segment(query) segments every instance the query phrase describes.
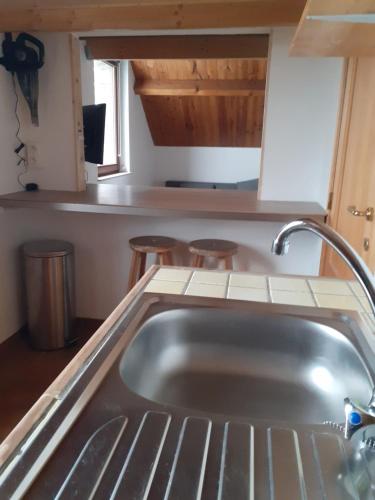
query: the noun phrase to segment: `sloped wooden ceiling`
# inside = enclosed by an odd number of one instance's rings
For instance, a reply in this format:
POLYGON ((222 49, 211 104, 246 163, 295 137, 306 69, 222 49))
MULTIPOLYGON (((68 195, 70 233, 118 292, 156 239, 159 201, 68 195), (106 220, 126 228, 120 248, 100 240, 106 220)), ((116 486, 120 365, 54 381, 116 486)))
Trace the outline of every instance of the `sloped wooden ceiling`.
POLYGON ((262 136, 267 59, 217 59, 201 60, 153 60, 131 61, 135 77, 134 91, 140 95, 154 144, 160 146, 260 147, 262 136))

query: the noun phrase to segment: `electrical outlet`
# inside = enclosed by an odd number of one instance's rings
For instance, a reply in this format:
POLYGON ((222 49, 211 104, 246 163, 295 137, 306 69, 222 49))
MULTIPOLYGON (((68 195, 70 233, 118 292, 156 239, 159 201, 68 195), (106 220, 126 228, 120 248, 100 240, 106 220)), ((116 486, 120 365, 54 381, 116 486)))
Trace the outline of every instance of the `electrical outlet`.
POLYGON ((29 168, 40 168, 38 156, 38 149, 36 145, 34 144, 27 144, 26 147, 26 156, 27 164, 29 168))

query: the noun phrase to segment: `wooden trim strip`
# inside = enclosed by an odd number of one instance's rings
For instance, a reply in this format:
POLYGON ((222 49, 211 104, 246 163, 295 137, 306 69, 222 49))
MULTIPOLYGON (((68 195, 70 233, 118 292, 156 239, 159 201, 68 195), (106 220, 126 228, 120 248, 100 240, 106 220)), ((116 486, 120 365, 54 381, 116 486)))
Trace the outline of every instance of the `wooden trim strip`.
POLYGON ((265 91, 265 80, 149 80, 135 83, 134 88, 135 93, 139 95, 156 96, 238 96, 249 97, 257 95, 264 95, 265 91))
MULTIPOLYGON (((351 58, 346 60, 343 70, 341 93, 341 100, 337 125, 333 163, 331 169, 331 173, 329 191, 331 193, 331 207, 328 207, 327 224, 337 231, 337 229, 343 182, 344 178, 345 161, 346 157, 353 102, 354 90, 355 86, 358 62, 358 58, 351 58)), ((327 276, 336 276, 335 270, 331 268, 330 257, 333 251, 324 243, 321 257, 320 268, 320 275, 327 276)))
POLYGON ((75 158, 76 176, 76 187, 77 191, 85 191, 86 187, 86 179, 84 153, 84 138, 83 123, 82 100, 81 79, 80 56, 80 43, 77 37, 71 34, 70 33, 69 39, 71 66, 72 90, 73 115, 74 135, 75 158))
POLYGON ((86 52, 89 59, 123 59, 127 60, 168 59, 214 59, 239 58, 266 59, 268 52, 268 34, 258 34, 256 35, 189 35, 145 36, 84 37, 86 44, 86 52))

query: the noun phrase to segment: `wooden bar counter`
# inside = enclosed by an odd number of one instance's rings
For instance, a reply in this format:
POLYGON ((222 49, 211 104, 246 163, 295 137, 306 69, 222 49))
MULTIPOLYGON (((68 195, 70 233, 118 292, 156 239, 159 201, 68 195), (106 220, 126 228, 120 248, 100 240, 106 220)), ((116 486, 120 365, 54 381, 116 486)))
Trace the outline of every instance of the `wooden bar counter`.
POLYGON ((263 201, 257 200, 257 193, 237 190, 216 190, 138 186, 122 186, 114 184, 88 184, 85 192, 67 191, 41 190, 33 192, 16 192, 0 196, 0 207, 7 208, 24 208, 94 213, 195 218, 260 221, 288 221, 295 218, 304 217, 310 217, 321 221, 325 219, 326 213, 322 206, 313 202, 281 201, 263 201))

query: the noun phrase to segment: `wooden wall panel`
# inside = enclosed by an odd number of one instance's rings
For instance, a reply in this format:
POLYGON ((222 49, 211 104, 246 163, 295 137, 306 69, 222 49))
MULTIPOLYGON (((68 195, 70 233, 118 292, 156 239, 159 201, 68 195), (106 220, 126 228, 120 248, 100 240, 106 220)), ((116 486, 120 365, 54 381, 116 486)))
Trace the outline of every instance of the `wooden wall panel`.
POLYGON ((308 0, 296 32, 290 46, 290 55, 295 56, 328 57, 375 57, 375 25, 369 20, 365 24, 364 19, 367 14, 375 15, 375 0, 308 0))
MULTIPOLYGON (((142 95, 141 99, 154 143, 159 146, 261 147, 264 107, 264 91, 250 97, 242 96, 228 96, 206 95, 202 96, 150 95, 142 95)), ((176 80, 217 81, 238 81, 251 80, 264 82, 266 75, 266 60, 202 60, 166 61, 132 61, 137 86, 143 82, 176 80)))

